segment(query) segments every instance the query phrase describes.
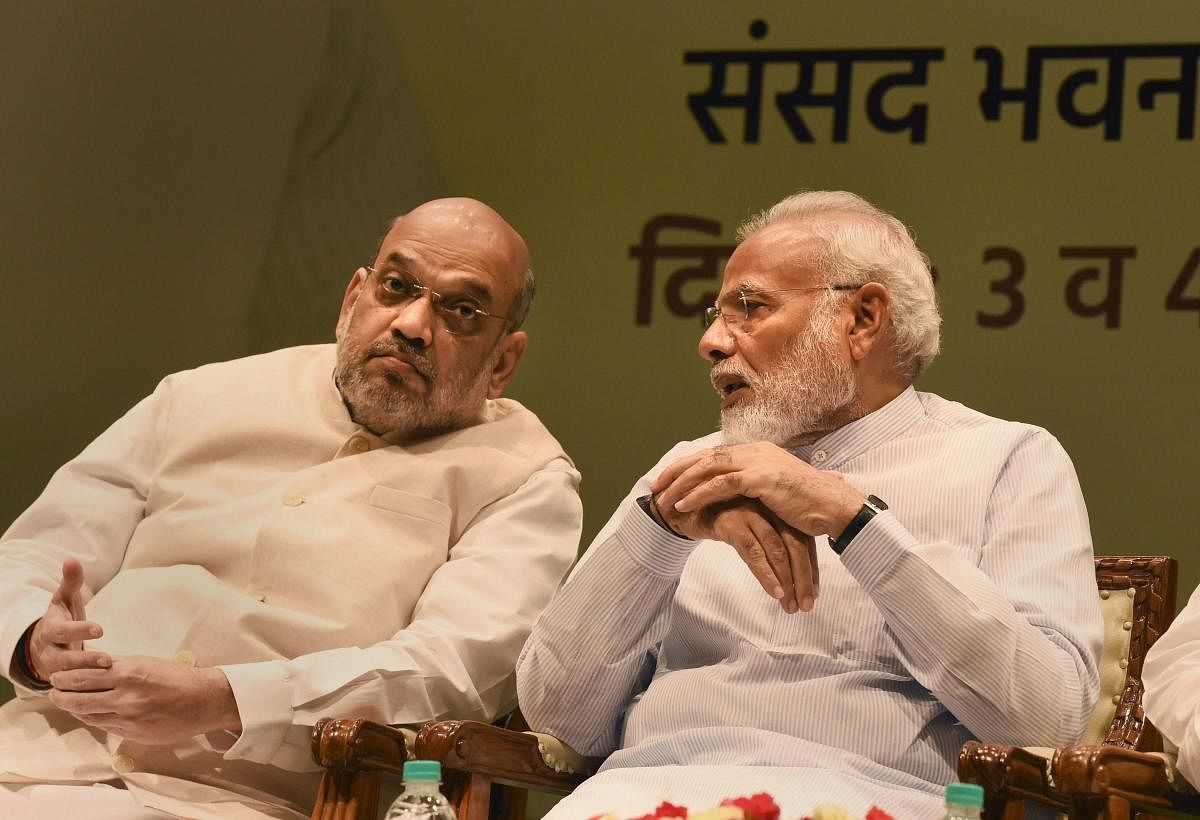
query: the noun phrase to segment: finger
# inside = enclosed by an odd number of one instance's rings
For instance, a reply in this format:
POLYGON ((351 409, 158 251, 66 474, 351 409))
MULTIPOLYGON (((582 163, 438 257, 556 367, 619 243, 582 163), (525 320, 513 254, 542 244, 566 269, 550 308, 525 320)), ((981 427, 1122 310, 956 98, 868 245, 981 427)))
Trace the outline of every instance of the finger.
POLYGON ((669 466, 654 482, 652 489, 655 493, 675 482, 683 475, 689 473, 704 474, 706 471, 713 474, 733 469, 734 448, 722 445, 683 458, 669 466))
POLYGON ((54 688, 60 691, 86 692, 101 691, 107 691, 113 689, 113 677, 111 671, 106 669, 93 669, 75 668, 54 673, 50 677, 50 681, 54 688))
POLYGON ((785 526, 779 534, 785 546, 791 568, 795 594, 799 602, 800 610, 806 612, 811 611, 819 594, 819 578, 814 539, 810 536, 785 526))
MULTIPOLYGON (((713 475, 697 482, 678 498, 674 499, 674 509, 684 513, 691 512, 718 503, 731 500, 740 496, 754 499, 756 495, 748 486, 745 473, 740 470, 713 475)), ((686 474, 667 491, 681 485, 688 476, 686 474)), ((668 502, 664 494, 664 503, 668 502)))
MULTIPOLYGON (((673 506, 704 483, 728 474, 736 472, 738 468, 732 458, 726 452, 710 451, 708 456, 692 465, 678 475, 662 493, 662 503, 673 506)), ((689 509, 698 509, 694 506, 689 509)))
POLYGON ((40 638, 45 642, 65 646, 72 644, 77 644, 85 640, 95 639, 103 636, 103 631, 99 624, 87 621, 66 620, 58 619, 44 619, 40 638))
POLYGON ((793 613, 798 610, 800 598, 796 594, 793 582, 790 560, 782 539, 767 520, 754 514, 750 519, 750 528, 757 539, 774 576, 778 581, 784 593, 780 601, 786 612, 793 613))
MULTIPOLYGON (((63 561, 62 568, 62 577, 59 585, 55 592, 52 600, 57 603, 61 603, 70 607, 73 598, 77 597, 82 587, 84 581, 82 566, 78 560, 73 558, 68 558, 63 561)), ((72 617, 76 613, 72 611, 72 617)))
POLYGON ((112 657, 105 652, 94 650, 62 650, 54 653, 58 670, 85 669, 110 669, 112 665, 112 657))
POLYGON ((49 700, 57 707, 78 717, 89 715, 111 714, 116 712, 115 690, 109 690, 97 692, 79 692, 51 689, 48 693, 49 700))
POLYGON ((80 669, 97 669, 106 670, 112 667, 111 657, 102 652, 87 650, 61 650, 56 647, 52 646, 41 654, 38 664, 38 671, 44 675, 50 676, 57 672, 63 672, 80 669))
POLYGON ((676 477, 702 458, 707 451, 701 452, 686 456, 674 462, 662 471, 651 484, 651 492, 657 494, 672 483, 676 477))
POLYGON ((785 592, 770 566, 761 547, 752 531, 747 526, 738 526, 735 532, 727 534, 725 539, 736 551, 764 590, 772 597, 778 600, 783 599, 785 592))

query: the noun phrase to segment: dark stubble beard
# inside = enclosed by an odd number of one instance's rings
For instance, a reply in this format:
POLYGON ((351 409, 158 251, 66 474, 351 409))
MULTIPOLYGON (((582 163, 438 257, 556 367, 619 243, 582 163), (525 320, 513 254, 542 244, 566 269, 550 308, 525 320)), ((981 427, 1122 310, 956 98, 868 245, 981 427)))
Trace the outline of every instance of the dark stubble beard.
POLYGON ((834 305, 825 305, 813 312, 807 327, 780 356, 768 375, 748 373, 730 359, 715 364, 711 375, 735 374, 751 388, 751 396, 721 411, 721 425, 725 442, 731 444, 765 441, 785 446, 797 443, 813 434, 824 431, 835 417, 855 402, 857 384, 852 370, 837 354, 836 314, 834 305))
MULTIPOLYGON (((347 331, 338 341, 335 381, 352 420, 378 436, 391 440, 423 439, 479 423, 490 382, 490 374, 502 352, 498 344, 477 371, 441 374, 428 356, 403 340, 376 340, 365 347, 352 339, 347 331), (382 354, 398 354, 425 375, 430 387, 426 394, 415 394, 385 375, 371 378, 364 369, 370 357, 382 354)), ((353 326, 355 303, 348 317, 348 328, 353 326)))

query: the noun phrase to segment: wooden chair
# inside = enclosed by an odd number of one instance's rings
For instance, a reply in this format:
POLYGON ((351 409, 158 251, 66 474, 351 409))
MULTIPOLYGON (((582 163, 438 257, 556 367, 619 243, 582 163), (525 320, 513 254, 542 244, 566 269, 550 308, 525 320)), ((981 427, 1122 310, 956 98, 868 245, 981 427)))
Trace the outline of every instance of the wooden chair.
POLYGON ((486 820, 490 818, 525 818, 525 793, 530 788, 566 794, 579 784, 595 767, 552 736, 528 732, 518 711, 506 720, 507 728, 474 721, 445 721, 426 724, 419 732, 386 726, 364 719, 321 719, 314 728, 311 747, 315 761, 324 768, 311 820, 374 820, 379 809, 380 771, 400 775, 406 759, 439 760, 443 768, 443 790, 455 808, 459 820, 486 820))
MULTIPOLYGON (((1106 626, 1101 665, 1101 701, 1089 724, 1088 735, 1096 744, 1037 750, 968 742, 959 758, 959 779, 984 786, 988 818, 1010 820, 1024 816, 1024 800, 1047 804, 1076 816, 1126 818, 1119 806, 1184 810, 1200 808, 1173 769, 1173 757, 1154 753, 1162 747, 1157 733, 1145 720, 1141 708, 1141 664, 1146 651, 1174 618, 1177 564, 1170 557, 1097 557, 1097 584, 1106 626)), ((598 761, 585 759, 554 738, 470 721, 427 723, 406 746, 415 757, 442 762, 446 790, 462 820, 518 820, 523 817, 523 798, 513 796, 513 788, 568 793, 586 777, 598 761)), ((378 770, 399 772, 405 746, 392 729, 365 721, 333 721, 314 731, 314 756, 327 769, 313 820, 353 820, 374 817, 374 803, 369 806, 357 779, 378 770)))
POLYGON ((1152 812, 1200 812, 1200 800, 1174 769, 1174 756, 1161 753, 1161 737, 1143 715, 1141 671, 1145 653, 1170 624, 1175 614, 1177 564, 1173 558, 1162 556, 1095 558, 1098 591, 1105 624, 1104 646, 1100 663, 1101 696, 1082 743, 1050 748, 1023 748, 971 741, 965 745, 958 760, 958 779, 979 784, 985 789, 985 815, 993 820, 1013 820, 1024 817, 1025 802, 1050 806, 1073 817, 1127 819, 1140 812, 1143 817, 1156 816, 1152 812))

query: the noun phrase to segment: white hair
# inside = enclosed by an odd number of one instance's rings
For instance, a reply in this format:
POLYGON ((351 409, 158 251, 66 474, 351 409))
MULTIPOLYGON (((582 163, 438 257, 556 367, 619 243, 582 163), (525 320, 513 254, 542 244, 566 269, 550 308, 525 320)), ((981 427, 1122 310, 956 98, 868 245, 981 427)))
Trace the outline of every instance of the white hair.
MULTIPOLYGON (((940 316, 928 258, 917 246, 910 232, 902 222, 855 194, 843 191, 800 191, 746 220, 738 229, 739 242, 769 225, 791 219, 849 214, 862 219, 811 219, 804 224, 823 244, 808 261, 824 277, 827 284, 862 284, 876 282, 886 287, 891 299, 891 320, 899 363, 914 378, 937 357, 940 345, 940 316)), ((838 292, 830 292, 830 298, 838 299, 838 292)))

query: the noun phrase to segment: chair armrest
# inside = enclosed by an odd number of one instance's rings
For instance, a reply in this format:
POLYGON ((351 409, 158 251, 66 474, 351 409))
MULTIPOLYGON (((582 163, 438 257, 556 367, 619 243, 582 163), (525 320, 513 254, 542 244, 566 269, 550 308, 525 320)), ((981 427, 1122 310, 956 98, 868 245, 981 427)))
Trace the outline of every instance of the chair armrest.
POLYGON ((959 781, 982 785, 992 815, 1003 816, 1003 804, 1010 800, 1015 802, 1017 813, 1020 817, 1020 801, 1028 800, 1065 810, 1069 804, 1054 791, 1050 771, 1050 750, 1037 751, 1020 747, 969 741, 960 752, 957 770, 959 781))
POLYGON ((578 770, 574 765, 562 765, 567 758, 583 759, 563 744, 551 752, 553 761, 548 764, 540 749, 547 744, 532 733, 514 731, 475 721, 443 721, 424 725, 418 733, 414 753, 420 759, 439 760, 444 769, 482 775, 497 783, 554 792, 567 793, 584 780, 590 772, 590 765, 578 770))
POLYGON ((320 718, 314 727, 311 740, 311 749, 314 761, 322 767, 341 770, 362 771, 385 771, 402 775, 404 761, 410 759, 415 733, 410 729, 396 728, 361 718, 353 719, 320 718))
POLYGON ((1134 808, 1157 809, 1200 813, 1200 798, 1174 769, 1174 755, 1140 752, 1108 745, 1064 745, 1056 750, 1052 765, 1056 789, 1069 800, 1104 800, 1114 797, 1129 801, 1134 808))

